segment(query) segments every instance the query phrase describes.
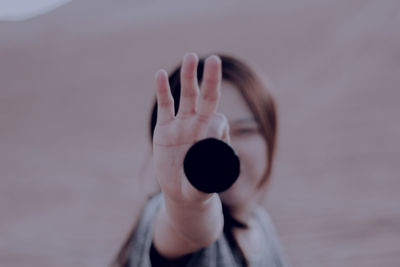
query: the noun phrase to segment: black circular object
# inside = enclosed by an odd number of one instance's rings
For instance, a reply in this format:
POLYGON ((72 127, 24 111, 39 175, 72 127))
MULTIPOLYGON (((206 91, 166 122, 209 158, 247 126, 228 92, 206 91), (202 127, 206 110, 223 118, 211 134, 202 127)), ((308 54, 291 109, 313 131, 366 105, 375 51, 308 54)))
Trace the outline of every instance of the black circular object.
POLYGON ((240 171, 240 161, 234 150, 226 143, 220 140, 213 138, 208 138, 197 142, 190 147, 184 159, 184 172, 190 183, 199 190, 206 193, 222 192, 229 188, 238 178, 240 171))

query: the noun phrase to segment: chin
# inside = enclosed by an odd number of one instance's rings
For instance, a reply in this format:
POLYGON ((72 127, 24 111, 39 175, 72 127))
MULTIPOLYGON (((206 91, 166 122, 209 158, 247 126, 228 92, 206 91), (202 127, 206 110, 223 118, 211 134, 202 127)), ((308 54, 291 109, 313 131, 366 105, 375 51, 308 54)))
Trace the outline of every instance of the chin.
POLYGON ((246 200, 242 193, 238 190, 237 191, 233 185, 232 187, 225 191, 219 194, 221 200, 223 204, 229 207, 237 207, 243 204, 246 200))

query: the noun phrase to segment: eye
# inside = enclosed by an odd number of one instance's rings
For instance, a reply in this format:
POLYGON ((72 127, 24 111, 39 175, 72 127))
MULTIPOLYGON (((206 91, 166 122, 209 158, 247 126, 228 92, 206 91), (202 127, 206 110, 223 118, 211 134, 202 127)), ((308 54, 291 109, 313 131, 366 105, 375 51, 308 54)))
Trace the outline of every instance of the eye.
POLYGON ((241 128, 233 129, 232 134, 234 136, 249 136, 254 134, 258 134, 259 133, 259 129, 255 127, 243 127, 241 128))

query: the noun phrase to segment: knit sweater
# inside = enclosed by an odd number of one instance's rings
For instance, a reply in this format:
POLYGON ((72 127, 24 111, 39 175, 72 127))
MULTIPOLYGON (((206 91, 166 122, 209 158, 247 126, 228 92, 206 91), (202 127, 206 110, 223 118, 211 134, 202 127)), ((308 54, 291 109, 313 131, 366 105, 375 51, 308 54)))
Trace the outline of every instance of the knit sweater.
MULTIPOLYGON (((161 204, 163 195, 161 193, 152 197, 147 203, 142 213, 131 240, 129 244, 129 257, 127 266, 134 267, 151 267, 150 252, 152 248, 153 226, 155 216, 161 204)), ((223 233, 219 239, 209 246, 191 254, 184 267, 219 267, 223 266, 236 267, 242 267, 243 263, 237 255, 238 249, 232 246, 223 233)), ((267 246, 265 250, 257 259, 247 259, 248 267, 284 267, 288 266, 282 252, 273 224, 265 210, 260 207, 255 210, 255 218, 262 225, 264 237, 267 242, 267 246)))

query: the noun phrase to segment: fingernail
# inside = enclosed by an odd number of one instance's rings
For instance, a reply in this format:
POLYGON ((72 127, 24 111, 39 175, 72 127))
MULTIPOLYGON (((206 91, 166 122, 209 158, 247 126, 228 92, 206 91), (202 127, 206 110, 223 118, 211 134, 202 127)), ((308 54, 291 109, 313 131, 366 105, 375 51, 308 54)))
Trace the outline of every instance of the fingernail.
POLYGON ((184 56, 184 60, 187 60, 192 57, 193 57, 196 61, 198 57, 196 53, 192 52, 188 52, 190 53, 186 53, 184 56))
POLYGON ((155 78, 158 79, 160 79, 158 78, 163 76, 161 75, 165 75, 168 76, 167 72, 163 69, 158 70, 155 74, 155 78))
POLYGON ((210 56, 205 60, 208 61, 214 61, 218 63, 222 62, 220 61, 222 60, 218 57, 220 56, 214 55, 210 56))

